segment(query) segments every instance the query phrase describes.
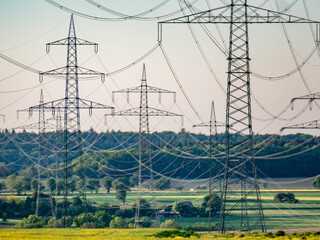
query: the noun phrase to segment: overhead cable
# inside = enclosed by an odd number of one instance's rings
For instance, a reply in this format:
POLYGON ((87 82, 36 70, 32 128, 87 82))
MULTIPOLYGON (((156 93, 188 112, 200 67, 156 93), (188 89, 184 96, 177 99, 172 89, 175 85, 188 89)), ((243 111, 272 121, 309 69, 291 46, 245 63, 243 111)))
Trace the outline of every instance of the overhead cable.
POLYGON ((268 76, 264 76, 253 72, 252 75, 256 77, 264 80, 273 81, 282 80, 289 77, 298 71, 300 71, 303 66, 308 62, 313 55, 319 48, 320 42, 319 42, 315 44, 315 46, 306 58, 294 69, 288 73, 286 74, 274 77, 268 76))
MULTIPOLYGON (((288 34, 286 26, 282 23, 281 25, 286 38, 288 44, 294 61, 297 67, 299 66, 297 58, 294 52, 293 47, 288 34)), ((301 69, 298 69, 300 76, 309 94, 313 93, 312 92, 310 87, 301 69)), ((279 10, 279 5, 278 0, 275 0, 276 5, 278 12, 279 10)), ((319 106, 318 102, 315 102, 315 103, 319 110, 320 108, 320 104, 319 106)))
POLYGON ((34 62, 34 63, 29 66, 21 63, 1 53, 0 54, 0 58, 1 58, 19 67, 34 73, 39 74, 40 72, 40 71, 36 69, 31 67, 32 65, 42 59, 42 58, 47 55, 45 55, 40 58, 34 62))
MULTIPOLYGON (((54 6, 60 9, 78 16, 93 20, 100 21, 113 21, 113 22, 117 21, 136 20, 148 21, 153 20, 159 20, 176 14, 180 12, 178 11, 172 12, 172 13, 161 16, 149 18, 137 17, 132 16, 116 18, 114 17, 101 17, 85 14, 74 10, 70 8, 64 6, 60 4, 53 0, 45 0, 45 1, 54 6)), ((199 0, 195 0, 193 3, 193 4, 198 1, 199 0)), ((102 9, 102 7, 100 4, 100 9, 102 9)))
POLYGON ((162 51, 164 57, 175 79, 179 87, 182 92, 188 103, 192 109, 193 111, 200 120, 203 121, 202 117, 201 117, 196 109, 192 103, 186 92, 181 83, 177 75, 174 70, 172 65, 168 57, 168 56, 165 51, 163 46, 160 41, 159 44, 162 51))
MULTIPOLYGON (((89 3, 93 5, 102 10, 117 16, 123 18, 127 20, 159 20, 163 18, 169 17, 175 15, 181 11, 175 11, 171 13, 160 16, 152 17, 142 17, 144 16, 155 11, 156 10, 160 8, 170 1, 171 0, 165 0, 156 6, 148 10, 138 14, 133 15, 129 15, 118 12, 104 6, 92 0, 85 0, 89 3)), ((193 2, 197 2, 199 0, 197 0, 193 2)))
POLYGON ((160 46, 160 43, 158 43, 153 47, 146 53, 133 62, 117 70, 110 72, 104 75, 107 77, 117 74, 126 70, 130 68, 131 67, 135 66, 135 65, 143 60, 153 52, 160 46))

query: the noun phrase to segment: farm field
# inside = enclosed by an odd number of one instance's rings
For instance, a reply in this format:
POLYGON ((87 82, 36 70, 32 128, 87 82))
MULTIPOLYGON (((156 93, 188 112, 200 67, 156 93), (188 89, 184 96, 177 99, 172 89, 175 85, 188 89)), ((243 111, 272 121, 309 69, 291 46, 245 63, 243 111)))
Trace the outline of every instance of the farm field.
MULTIPOLYGON (((320 220, 320 191, 307 189, 269 189, 261 192, 266 224, 267 229, 290 229, 313 228, 318 228, 320 220), (278 203, 273 200, 274 195, 278 192, 287 192, 289 191, 294 193, 296 198, 299 199, 299 203, 295 204, 283 203, 278 203)), ((169 205, 176 201, 191 201, 195 207, 201 205, 202 199, 208 192, 204 190, 200 191, 160 191, 156 192, 156 198, 159 206, 162 205, 169 205)), ((122 204, 116 200, 113 192, 107 193, 101 190, 98 194, 94 193, 88 193, 87 198, 91 203, 100 204, 122 204)), ((203 223, 207 224, 208 220, 207 218, 200 218, 194 217, 192 218, 178 218, 174 220, 183 228, 185 228, 196 223, 203 223)), ((133 190, 134 191, 128 192, 126 205, 131 205, 136 199, 137 192, 133 190)), ((4 228, 17 223, 18 219, 9 219, 9 223, 4 223, 0 222, 0 226, 4 228)), ((143 193, 141 197, 146 199, 150 202, 152 202, 152 195, 149 193, 143 193)), ((237 222, 239 218, 237 215, 232 216, 231 222, 237 222)), ((212 223, 218 223, 218 215, 212 219, 212 223)), ((23 199, 27 196, 13 196, 19 199, 23 199)), ((6 197, 9 195, 2 193, 2 197, 6 197)), ((161 218, 162 222, 169 218, 161 218)), ((236 210, 234 214, 238 214, 236 210)))
MULTIPOLYGON (((270 235, 262 234, 248 234, 245 236, 238 233, 225 235, 221 235, 217 233, 201 233, 198 238, 192 235, 190 238, 179 237, 171 238, 159 238, 152 236, 160 231, 159 229, 50 229, 48 233, 48 229, 10 229, 4 230, 3 228, 0 232, 0 239, 31 240, 93 240, 143 240, 152 239, 156 240, 179 239, 195 239, 204 240, 215 239, 219 240, 234 239, 270 239, 270 235)), ((278 240, 287 239, 291 239, 295 240, 302 239, 306 239, 305 235, 297 235, 275 236, 273 235, 272 239, 278 240)), ((319 235, 308 235, 307 239, 314 240, 319 239, 319 235)))

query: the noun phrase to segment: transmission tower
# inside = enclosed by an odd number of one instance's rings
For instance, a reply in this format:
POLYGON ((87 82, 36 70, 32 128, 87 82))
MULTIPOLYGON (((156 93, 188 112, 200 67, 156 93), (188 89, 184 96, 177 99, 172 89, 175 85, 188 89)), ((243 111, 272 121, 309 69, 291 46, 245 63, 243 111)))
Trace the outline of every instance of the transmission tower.
POLYGON ((105 75, 99 72, 78 66, 77 49, 78 46, 88 45, 93 45, 96 53, 98 49, 97 43, 90 42, 76 37, 73 15, 71 15, 68 37, 60 40, 49 43, 45 46, 48 53, 52 45, 67 45, 67 62, 66 66, 45 72, 40 72, 40 82, 42 82, 44 75, 64 76, 66 79, 65 94, 64 98, 45 103, 28 108, 31 115, 33 111, 39 111, 42 109, 46 111, 51 111, 54 116, 55 116, 56 111, 63 111, 64 117, 63 115, 64 127, 63 131, 64 137, 63 141, 64 169, 64 209, 63 213, 64 219, 63 223, 66 227, 66 216, 68 216, 68 186, 70 177, 70 168, 74 165, 70 165, 73 160, 79 159, 79 162, 81 170, 80 182, 81 188, 80 190, 82 199, 85 205, 85 214, 87 210, 86 189, 83 158, 81 157, 83 152, 80 123, 80 109, 88 109, 91 117, 93 109, 113 109, 113 107, 88 100, 79 97, 79 87, 78 80, 79 76, 101 76, 101 80, 104 81, 105 75))
MULTIPOLYGON (((14 129, 24 129, 22 130, 29 129, 38 130, 38 136, 37 140, 38 146, 38 153, 37 176, 37 191, 36 204, 35 215, 39 217, 39 207, 41 188, 41 176, 44 175, 41 171, 41 167, 46 167, 47 169, 47 177, 49 177, 50 171, 49 173, 48 166, 49 166, 47 156, 49 155, 45 152, 46 140, 45 136, 47 123, 45 116, 45 109, 41 107, 40 107, 38 113, 39 113, 38 118, 38 123, 34 124, 30 124, 22 126, 17 127, 14 129)), ((51 209, 51 213, 52 217, 56 217, 56 213, 53 205, 51 188, 49 188, 49 200, 51 209)), ((44 102, 43 91, 41 88, 39 106, 41 106, 42 106, 44 102)), ((29 112, 29 109, 25 109, 23 110, 18 110, 18 115, 19 117, 19 112, 29 112)), ((52 125, 48 124, 48 128, 52 127, 52 125)))
POLYGON ((129 109, 111 113, 112 116, 139 116, 139 151, 138 190, 136 203, 135 220, 135 228, 139 228, 140 216, 140 200, 142 180, 142 166, 150 169, 150 184, 151 190, 153 194, 153 203, 155 210, 156 223, 159 225, 158 213, 156 207, 155 196, 153 190, 153 175, 150 144, 150 140, 149 117, 171 116, 180 116, 182 120, 182 115, 154 108, 149 107, 148 102, 148 94, 155 93, 159 94, 159 101, 161 101, 161 94, 174 94, 174 101, 176 101, 175 92, 174 92, 159 88, 150 86, 147 83, 145 64, 143 64, 143 70, 142 75, 141 82, 140 86, 124 89, 117 91, 113 91, 113 101, 114 99, 114 93, 123 93, 127 94, 127 101, 129 101, 129 93, 140 93, 140 107, 136 108, 129 109), (149 154, 149 159, 147 160, 142 157, 143 152, 149 154), (149 166, 146 165, 149 163, 149 166))
POLYGON ((248 0, 230 0, 230 5, 164 21, 158 23, 158 41, 162 42, 162 24, 180 24, 184 23, 191 24, 228 24, 230 28, 228 60, 228 66, 226 118, 226 158, 222 200, 219 229, 221 233, 231 230, 237 230, 250 231, 260 228, 262 232, 266 231, 265 223, 254 157, 251 109, 250 70, 250 66, 248 28, 248 24, 277 23, 320 23, 315 21, 257 7, 253 6, 247 4, 248 0), (233 213, 233 217, 238 217, 236 226, 234 222, 228 221, 233 213), (240 190, 232 191, 231 186, 240 185, 240 190))
MULTIPOLYGON (((209 159, 210 163, 209 172, 209 197, 211 198, 213 194, 217 194, 221 198, 222 187, 221 182, 221 177, 219 176, 221 173, 221 162, 220 164, 221 159, 219 158, 213 158, 214 151, 215 153, 219 153, 218 150, 219 138, 218 140, 217 129, 219 127, 225 127, 225 124, 216 121, 216 117, 214 103, 212 100, 210 119, 210 121, 209 122, 205 122, 198 124, 192 126, 195 127, 209 127, 210 134, 209 137, 209 159), (218 177, 213 178, 213 171, 218 177), (214 186, 215 182, 218 182, 217 186, 214 186), (212 180, 215 179, 215 181, 212 180)), ((211 219, 212 217, 211 204, 209 204, 209 216, 208 231, 212 230, 211 229, 211 219)))

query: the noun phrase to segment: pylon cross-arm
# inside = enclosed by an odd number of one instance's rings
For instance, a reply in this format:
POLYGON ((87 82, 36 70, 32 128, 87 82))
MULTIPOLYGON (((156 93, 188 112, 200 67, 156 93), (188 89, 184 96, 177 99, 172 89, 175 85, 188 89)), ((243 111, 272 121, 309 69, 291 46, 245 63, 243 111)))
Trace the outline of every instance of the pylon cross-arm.
POLYGON ((60 99, 45 103, 36 105, 28 108, 29 109, 19 110, 18 112, 24 111, 28 111, 30 116, 33 114, 33 111, 39 111, 43 110, 48 111, 52 111, 53 115, 55 114, 55 110, 60 109, 60 110, 65 109, 67 105, 69 110, 71 108, 76 108, 72 106, 74 106, 75 102, 79 103, 76 105, 78 109, 88 109, 91 116, 91 111, 94 109, 110 109, 114 112, 114 107, 113 107, 99 103, 84 99, 80 98, 71 98, 65 99, 67 98, 63 98, 61 99, 60 99))
MULTIPOLYGON (((230 11, 230 6, 221 7, 192 14, 185 16, 172 19, 160 22, 158 24, 169 23, 202 23, 225 24, 231 24, 231 18, 233 23, 251 23, 249 24, 258 23, 320 23, 320 21, 316 21, 287 14, 266 9, 254 6, 248 5, 247 7, 248 11, 247 22, 242 18, 235 18, 231 16, 230 11)), ((233 8, 242 8, 244 4, 234 4, 233 8)))
POLYGON ((297 124, 281 128, 281 132, 282 131, 286 129, 319 129, 320 127, 320 120, 313 120, 313 121, 302 123, 297 124))

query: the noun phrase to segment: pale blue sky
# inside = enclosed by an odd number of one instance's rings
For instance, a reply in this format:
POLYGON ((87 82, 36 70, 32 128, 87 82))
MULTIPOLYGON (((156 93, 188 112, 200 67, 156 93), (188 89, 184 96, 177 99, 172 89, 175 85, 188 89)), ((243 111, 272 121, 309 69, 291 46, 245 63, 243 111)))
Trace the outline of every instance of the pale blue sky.
MULTIPOLYGON (((38 60, 33 67, 42 71, 53 69, 57 66, 64 66, 66 61, 66 49, 62 47, 52 47, 50 55, 46 55, 45 48, 46 43, 66 37, 69 23, 70 14, 42 0, 2 0, 0 4, 0 52, 22 63, 29 65, 38 60)), ((152 48, 157 42, 157 20, 149 21, 97 21, 75 16, 77 36, 99 43, 99 57, 94 56, 92 49, 85 47, 79 48, 79 63, 98 71, 105 72, 104 66, 110 71, 116 70, 136 60, 152 48), (103 61, 104 67, 100 63, 99 58, 103 61)), ((163 45, 177 74, 191 100, 204 120, 209 118, 211 101, 215 100, 218 120, 224 122, 226 96, 212 76, 191 35, 187 25, 164 25, 163 45)), ((278 76, 289 72, 296 67, 281 25, 250 25, 250 40, 251 70, 256 73, 268 76, 278 76)), ((39 100, 40 86, 31 92, 27 91, 4 93, 3 92, 29 88, 39 84, 37 75, 21 69, 5 61, 0 58, 0 113, 7 115, 6 127, 10 128, 26 122, 26 114, 16 121, 16 111, 37 104, 39 100)), ((177 106, 172 104, 171 98, 159 104, 156 96, 151 101, 151 106, 186 114, 185 127, 192 132, 192 125, 200 121, 189 107, 171 73, 159 48, 158 49, 143 61, 146 63, 148 80, 150 85, 177 91, 177 106)), ((300 75, 297 73, 286 79, 272 82, 252 77, 252 92, 262 106, 275 115, 287 105, 292 97, 308 94, 300 75)), ((108 80, 102 85, 98 79, 94 81, 80 81, 80 96, 111 105, 111 98, 108 92, 115 90, 138 85, 141 76, 142 62, 108 80)), ((221 83, 225 88, 227 65, 226 58, 217 48, 199 26, 193 26, 195 33, 208 58, 211 66, 221 83)), ((309 24, 303 26, 291 25, 286 27, 299 64, 305 59, 314 47, 309 24)), ((132 15, 145 11, 159 4, 160 0, 95 0, 113 10, 132 15)), ((301 71, 313 92, 320 91, 320 56, 315 54, 301 71)), ((95 7, 84 0, 57 0, 58 3, 85 14, 109 18, 114 16, 95 7)), ((52 100, 64 96, 64 80, 44 79, 45 100, 52 100)), ((260 133, 277 132, 287 121, 268 121, 254 120, 254 131, 260 133)), ((168 119, 158 124, 161 119, 152 120, 152 130, 179 130, 178 120, 168 119)), ((82 117, 84 129, 92 126, 102 131, 102 112, 90 120, 85 112, 82 117)), ((290 124, 313 120, 320 118, 320 112, 314 104, 312 111, 308 111, 290 122, 290 124)), ((170 0, 164 6, 148 16, 156 16, 174 12, 180 8, 176 0, 170 0)), ((320 0, 305 0, 312 19, 320 20, 320 0)), ((136 130, 124 120, 110 121, 109 128, 125 130, 136 130)), ((287 13, 306 17, 303 0, 299 0, 287 13)), ((271 118, 252 100, 254 119, 267 119, 271 118)), ((290 118, 298 114, 306 103, 297 103, 293 112, 289 110, 281 117, 290 118)), ((132 107, 120 96, 117 101, 121 109, 132 107)), ((208 8, 205 0, 200 0, 193 6, 203 10, 208 8)), ((222 45, 222 41, 215 27, 206 26, 222 45)), ((224 26, 220 28, 224 40, 228 41, 228 26, 224 26)), ((291 4, 294 0, 278 0, 281 9, 291 4)), ((270 0, 263 7, 275 10, 276 6, 274 0, 270 0)), ((221 1, 211 0, 211 6, 217 7, 222 5, 221 1)), ((257 6, 265 1, 248 1, 257 6)), ((135 107, 138 103, 133 96, 131 105, 135 107)), ((132 125, 137 127, 136 120, 132 120, 132 125)))

